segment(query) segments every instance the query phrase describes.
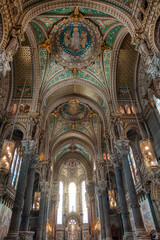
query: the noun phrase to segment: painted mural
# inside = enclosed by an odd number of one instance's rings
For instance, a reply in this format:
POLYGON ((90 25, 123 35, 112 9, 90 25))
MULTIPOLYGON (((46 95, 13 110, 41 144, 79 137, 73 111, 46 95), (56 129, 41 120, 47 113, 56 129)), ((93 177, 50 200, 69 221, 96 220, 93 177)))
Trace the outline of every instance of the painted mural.
POLYGON ((152 215, 151 212, 149 204, 148 199, 145 199, 144 201, 140 203, 140 208, 142 215, 145 227, 147 232, 152 232, 150 231, 155 230, 155 228, 152 215))
POLYGON ((3 240, 6 235, 7 235, 8 231, 11 218, 11 215, 12 211, 1 202, 0 203, 0 240, 3 240))

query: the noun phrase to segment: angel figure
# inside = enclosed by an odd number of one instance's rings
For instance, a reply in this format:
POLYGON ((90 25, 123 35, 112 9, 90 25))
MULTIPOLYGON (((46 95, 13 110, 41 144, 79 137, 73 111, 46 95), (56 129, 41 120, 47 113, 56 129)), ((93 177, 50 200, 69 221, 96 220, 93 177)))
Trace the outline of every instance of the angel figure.
POLYGON ((70 35, 71 31, 69 30, 67 30, 64 35, 64 43, 67 48, 69 46, 71 42, 70 35))
POLYGON ((6 53, 8 53, 11 57, 14 56, 18 49, 20 45, 21 41, 21 31, 19 28, 18 30, 14 29, 11 31, 11 35, 10 33, 11 38, 9 43, 6 49, 6 53))
POLYGON ((84 47, 85 49, 85 46, 87 42, 87 32, 83 31, 81 32, 82 38, 80 42, 80 43, 83 49, 84 47))
POLYGON ((52 37, 51 33, 50 35, 49 33, 49 38, 42 44, 37 47, 41 48, 45 48, 49 54, 50 52, 51 54, 51 45, 50 40, 52 37))

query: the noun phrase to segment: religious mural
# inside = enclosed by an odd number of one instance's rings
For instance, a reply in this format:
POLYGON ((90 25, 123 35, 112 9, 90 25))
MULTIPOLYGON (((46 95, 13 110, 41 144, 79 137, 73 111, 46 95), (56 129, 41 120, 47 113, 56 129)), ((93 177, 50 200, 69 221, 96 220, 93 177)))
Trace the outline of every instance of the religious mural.
POLYGON ((91 22, 83 20, 79 21, 77 21, 70 19, 72 20, 67 20, 60 23, 57 27, 58 30, 54 33, 53 34, 53 38, 51 38, 51 52, 57 61, 59 61, 63 66, 67 66, 70 68, 81 68, 88 65, 95 59, 100 52, 100 43, 101 41, 99 32, 91 22))

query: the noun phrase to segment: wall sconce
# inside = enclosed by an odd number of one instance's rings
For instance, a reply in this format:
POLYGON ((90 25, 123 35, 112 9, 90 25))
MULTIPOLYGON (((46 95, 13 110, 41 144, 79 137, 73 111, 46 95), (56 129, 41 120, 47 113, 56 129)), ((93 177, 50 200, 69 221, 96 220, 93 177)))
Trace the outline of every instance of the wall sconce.
POLYGON ((149 139, 146 139, 139 142, 141 151, 145 164, 146 167, 148 171, 154 171, 158 169, 158 163, 156 158, 155 155, 151 142, 149 139))
POLYGON ((7 174, 9 172, 11 163, 12 162, 12 158, 14 153, 15 145, 14 141, 8 140, 9 141, 5 141, 3 144, 0 158, 0 173, 3 174, 7 174))
POLYGON ((115 194, 114 190, 108 190, 109 202, 111 210, 112 209, 116 209, 117 207, 116 199, 115 198, 115 194))

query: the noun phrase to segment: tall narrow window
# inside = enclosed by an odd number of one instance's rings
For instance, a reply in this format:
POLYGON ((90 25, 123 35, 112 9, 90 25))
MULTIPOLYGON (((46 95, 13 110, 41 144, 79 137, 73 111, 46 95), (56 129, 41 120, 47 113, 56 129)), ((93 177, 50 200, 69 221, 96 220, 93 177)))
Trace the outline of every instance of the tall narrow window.
POLYGON ((62 224, 62 219, 63 205, 63 184, 61 181, 59 184, 59 194, 60 198, 58 210, 57 215, 57 224, 62 224))
POLYGON ((129 149, 128 159, 132 175, 134 183, 135 185, 138 181, 139 183, 138 172, 137 174, 137 169, 133 153, 131 146, 129 149))
POLYGON ((153 95, 153 99, 157 110, 160 115, 160 99, 156 98, 155 95, 153 95))
POLYGON ((85 181, 83 181, 82 184, 82 203, 83 217, 83 223, 88 223, 88 209, 87 208, 85 195, 86 193, 86 188, 85 181))
POLYGON ((16 148, 14 154, 12 161, 11 168, 11 183, 12 187, 16 189, 17 187, 19 177, 22 161, 22 155, 20 151, 20 148, 16 148))
POLYGON ((70 183, 69 188, 69 212, 75 212, 76 210, 76 187, 75 183, 71 182, 73 183, 70 183))

